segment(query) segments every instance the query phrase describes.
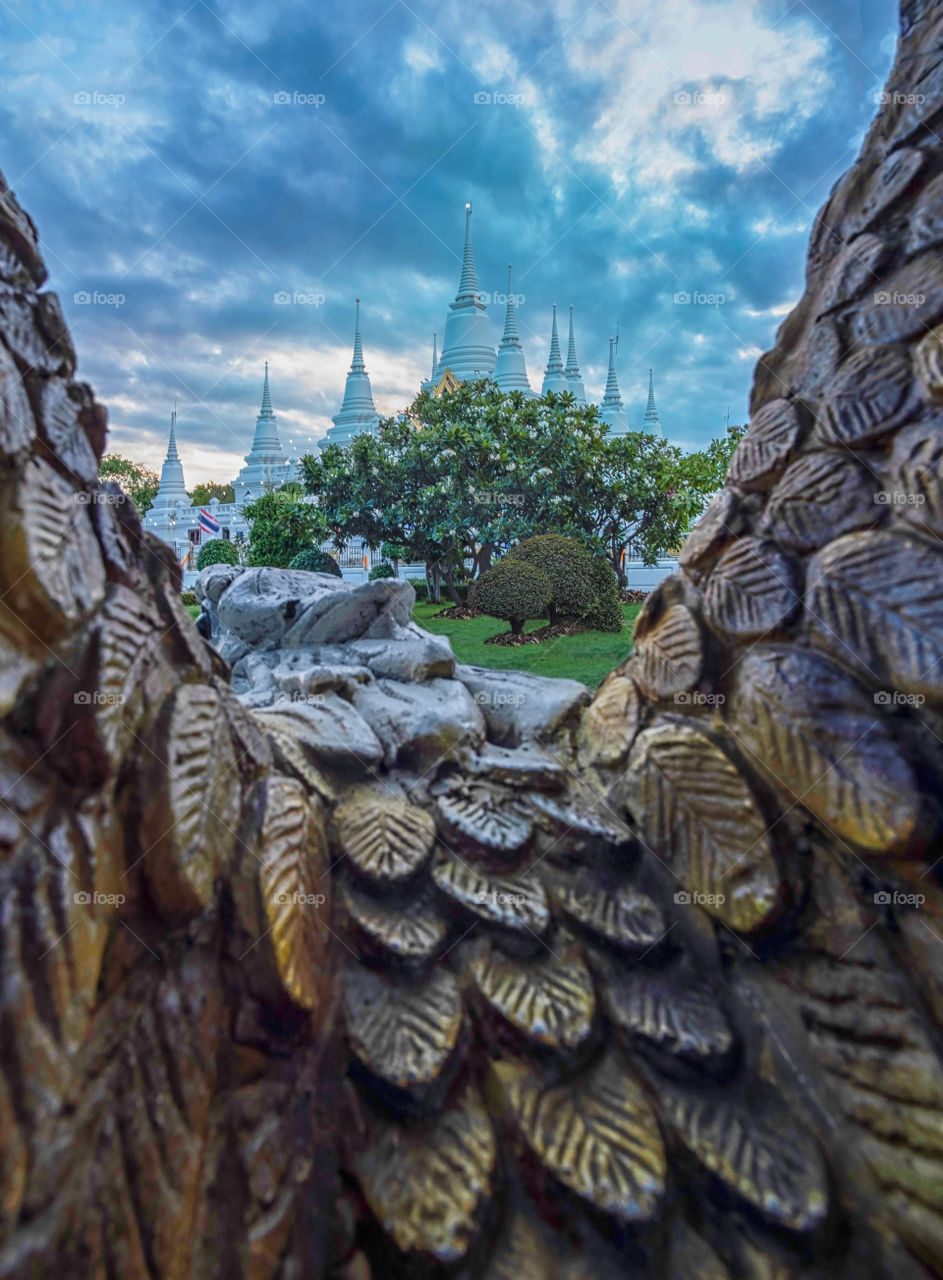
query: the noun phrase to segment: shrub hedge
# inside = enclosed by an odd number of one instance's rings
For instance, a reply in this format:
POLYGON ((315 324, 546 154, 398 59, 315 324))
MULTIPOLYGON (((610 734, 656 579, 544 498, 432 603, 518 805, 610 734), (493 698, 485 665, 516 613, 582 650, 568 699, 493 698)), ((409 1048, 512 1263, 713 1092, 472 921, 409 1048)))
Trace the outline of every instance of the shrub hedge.
POLYGON ((586 618, 587 624, 594 629, 609 632, 618 632, 622 630, 624 620, 616 575, 611 565, 607 560, 597 557, 592 560, 590 575, 590 582, 594 595, 594 602, 586 618))
POLYGON ((541 569, 525 560, 506 557, 482 575, 473 583, 468 600, 469 605, 487 615, 508 621, 513 634, 522 634, 525 621, 547 616, 553 593, 550 577, 541 569))
POLYGON ((218 538, 205 543, 200 547, 197 557, 197 569, 201 571, 211 565, 219 563, 234 565, 239 565, 239 551, 232 541, 218 538))
POLYGON ((342 572, 336 560, 326 552, 319 548, 313 547, 304 550, 295 555, 288 565, 289 569, 328 574, 341 578, 342 572))
POLYGON ((579 543, 562 535, 548 534, 525 539, 512 548, 504 557, 504 561, 525 562, 538 568, 550 579, 551 595, 546 614, 529 615, 535 617, 547 617, 552 625, 564 617, 583 617, 593 608, 594 596, 591 580, 592 558, 587 550, 579 543))

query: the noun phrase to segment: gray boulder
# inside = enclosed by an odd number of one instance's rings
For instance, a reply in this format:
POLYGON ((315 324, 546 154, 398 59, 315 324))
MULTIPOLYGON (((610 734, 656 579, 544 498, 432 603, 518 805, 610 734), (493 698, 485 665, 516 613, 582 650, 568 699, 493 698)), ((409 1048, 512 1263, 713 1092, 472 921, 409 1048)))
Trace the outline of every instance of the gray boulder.
POLYGON ((383 745, 384 757, 387 763, 408 762, 420 763, 430 767, 441 759, 455 755, 462 748, 477 748, 485 741, 485 723, 480 711, 463 685, 453 679, 434 679, 425 683, 409 683, 383 679, 361 687, 354 693, 354 707, 369 724, 383 745))
POLYGON ((551 738, 569 721, 575 721, 583 707, 591 701, 592 693, 586 686, 574 680, 536 676, 520 671, 495 669, 461 664, 456 667, 455 676, 468 690, 484 717, 490 741, 513 748, 529 740, 551 738))

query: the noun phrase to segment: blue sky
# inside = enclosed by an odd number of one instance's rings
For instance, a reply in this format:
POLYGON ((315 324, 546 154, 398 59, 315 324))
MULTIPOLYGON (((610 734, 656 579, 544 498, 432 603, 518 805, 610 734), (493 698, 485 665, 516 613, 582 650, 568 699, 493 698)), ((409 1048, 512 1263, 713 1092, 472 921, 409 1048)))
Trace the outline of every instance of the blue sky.
MULTIPOLYGON (((158 465, 174 400, 187 481, 232 478, 251 441, 266 358, 281 435, 301 453, 324 433, 341 399, 351 349, 354 296, 362 297, 365 356, 381 414, 403 409, 428 374, 433 330, 441 332, 459 277, 466 200, 470 199, 480 288, 503 294, 510 261, 531 382, 538 387, 548 351, 551 305, 576 308, 578 348, 588 394, 601 398, 610 336, 619 324, 618 373, 631 424, 641 425, 651 364, 666 435, 690 449, 723 430, 724 414, 744 421, 754 363, 800 295, 812 217, 856 154, 893 56, 897 6, 892 0, 518 0, 514 3, 400 0, 262 5, 244 0, 32 3, 0 2, 0 60, 6 92, 0 100, 0 167, 38 224, 53 289, 59 293, 79 351, 80 371, 110 408, 110 449, 158 465), (675 301, 680 293, 714 301, 675 301)), ((501 305, 490 308, 497 342, 504 318, 501 305)))

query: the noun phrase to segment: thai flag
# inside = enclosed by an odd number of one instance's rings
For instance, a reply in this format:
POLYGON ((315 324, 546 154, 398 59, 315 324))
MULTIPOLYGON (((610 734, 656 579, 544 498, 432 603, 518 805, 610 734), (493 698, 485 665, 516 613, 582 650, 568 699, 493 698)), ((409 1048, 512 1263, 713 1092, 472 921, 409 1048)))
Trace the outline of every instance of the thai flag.
POLYGON ((204 508, 200 508, 199 523, 199 529, 203 532, 215 535, 219 534, 221 526, 219 521, 209 512, 204 508))

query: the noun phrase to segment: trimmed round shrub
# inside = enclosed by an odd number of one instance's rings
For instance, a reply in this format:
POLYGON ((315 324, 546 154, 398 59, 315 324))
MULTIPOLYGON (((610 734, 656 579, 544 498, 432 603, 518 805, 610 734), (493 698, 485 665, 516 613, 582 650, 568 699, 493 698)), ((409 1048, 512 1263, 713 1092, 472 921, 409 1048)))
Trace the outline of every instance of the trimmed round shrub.
POLYGON ((550 580, 552 592, 547 612, 538 616, 547 617, 552 625, 564 617, 584 617, 592 608, 594 596, 591 580, 592 558, 586 548, 574 540, 557 534, 548 534, 526 539, 515 546, 504 557, 504 561, 526 562, 540 569, 550 580))
POLYGON ((368 581, 374 581, 380 579, 386 579, 396 577, 392 567, 389 563, 383 562, 371 568, 368 577, 368 581))
POLYGON ((199 602, 194 592, 192 591, 186 590, 181 593, 181 603, 186 607, 193 607, 198 606, 199 602))
POLYGON ((543 570, 525 561, 505 558, 483 574, 473 583, 469 596, 469 605, 487 615, 509 621, 512 633, 522 635, 524 624, 527 620, 545 617, 550 606, 552 587, 549 577, 543 570))
POLYGON ((211 565, 221 563, 232 565, 239 565, 239 550, 231 541, 219 538, 205 543, 200 547, 197 557, 197 569, 201 571, 211 565))
POLYGON ((594 593, 594 602, 586 618, 587 624, 594 629, 602 631, 617 632, 622 630, 624 620, 619 596, 618 581, 610 563, 606 560, 598 557, 592 560, 590 575, 590 583, 594 593))
POLYGON ((320 548, 312 547, 304 550, 295 555, 289 564, 288 569, 327 574, 342 578, 342 572, 337 562, 331 555, 320 548))

